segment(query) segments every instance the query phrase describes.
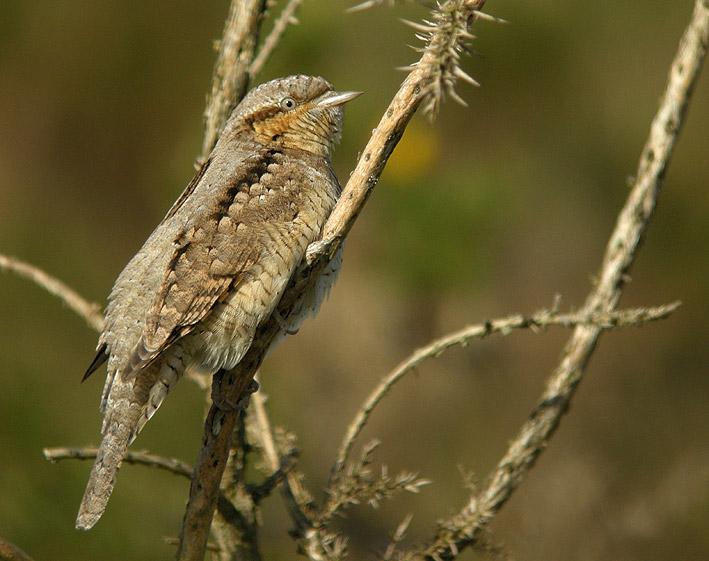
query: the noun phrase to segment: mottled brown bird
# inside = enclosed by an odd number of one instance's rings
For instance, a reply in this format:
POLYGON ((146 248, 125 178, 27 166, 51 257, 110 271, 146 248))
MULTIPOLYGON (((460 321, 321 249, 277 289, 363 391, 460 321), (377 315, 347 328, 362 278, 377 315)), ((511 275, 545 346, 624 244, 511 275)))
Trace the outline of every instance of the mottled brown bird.
MULTIPOLYGON (((103 514, 126 449, 147 422, 188 367, 212 373, 233 368, 248 350, 257 327, 273 313, 290 278, 304 257, 307 246, 319 238, 325 222, 340 195, 340 188, 330 162, 331 147, 339 138, 344 104, 361 92, 336 93, 330 83, 319 77, 297 75, 271 81, 251 90, 233 112, 211 155, 137 254, 119 275, 110 295, 97 355, 85 378, 107 359, 107 377, 102 395, 103 437, 76 520, 77 529, 90 529, 103 514)), ((290 317, 278 319, 284 332, 294 331, 309 314, 315 313, 337 274, 341 260, 339 253, 290 317)))

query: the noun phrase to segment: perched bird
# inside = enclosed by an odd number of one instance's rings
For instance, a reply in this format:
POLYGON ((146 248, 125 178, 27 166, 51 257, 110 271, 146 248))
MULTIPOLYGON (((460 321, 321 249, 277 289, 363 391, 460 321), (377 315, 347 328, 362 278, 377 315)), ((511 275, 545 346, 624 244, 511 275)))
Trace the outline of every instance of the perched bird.
MULTIPOLYGON (((273 313, 291 276, 304 257, 307 246, 318 239, 341 191, 330 161, 331 146, 339 139, 344 104, 362 92, 336 92, 324 78, 296 75, 267 82, 249 92, 232 113, 212 153, 170 210, 118 277, 109 297, 104 328, 97 346, 98 353, 84 379, 107 360, 107 376, 102 395, 103 437, 76 520, 77 529, 90 529, 103 514, 126 449, 160 405, 188 367, 212 373, 234 368, 248 350, 258 326, 273 313)), ((293 332, 308 315, 315 313, 336 276, 342 258, 338 253, 307 295, 303 296, 295 312, 279 320, 283 332, 293 332)))

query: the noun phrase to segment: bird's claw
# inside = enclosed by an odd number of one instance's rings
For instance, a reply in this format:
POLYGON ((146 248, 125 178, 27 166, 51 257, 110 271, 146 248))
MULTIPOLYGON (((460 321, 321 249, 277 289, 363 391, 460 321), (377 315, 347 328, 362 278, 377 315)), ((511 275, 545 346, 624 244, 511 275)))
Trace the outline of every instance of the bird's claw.
POLYGON ((214 374, 211 394, 212 402, 220 411, 243 411, 248 407, 251 395, 260 389, 258 383, 254 378, 250 381, 249 385, 236 403, 224 396, 223 385, 225 371, 221 370, 214 374))

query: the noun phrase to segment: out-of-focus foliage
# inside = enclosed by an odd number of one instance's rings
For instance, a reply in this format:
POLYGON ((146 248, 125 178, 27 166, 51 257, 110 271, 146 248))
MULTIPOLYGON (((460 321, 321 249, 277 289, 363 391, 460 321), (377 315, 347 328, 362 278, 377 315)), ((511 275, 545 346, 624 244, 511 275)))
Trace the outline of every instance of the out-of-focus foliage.
MULTIPOLYGON (((473 48, 482 55, 463 58, 464 67, 483 87, 458 86, 469 107, 445 102, 435 123, 415 117, 348 241, 341 278, 323 312, 270 356, 260 378, 274 418, 299 434, 300 466, 315 493, 324 481, 345 426, 375 381, 418 345, 473 321, 550 306, 555 293, 563 294, 565 307, 578 307, 590 284, 635 166, 692 2, 617 2, 588 5, 566 0, 530 3, 489 0, 486 10, 511 24, 480 23, 473 48)), ((0 253, 15 255, 58 276, 90 299, 103 302, 114 279, 189 180, 201 140, 201 116, 228 2, 4 2, 0 4, 0 253)), ((604 336, 568 417, 527 481, 493 525, 493 541, 503 542, 516 559, 705 559, 709 548, 709 417, 707 413, 709 362, 709 227, 709 75, 701 78, 666 179, 661 203, 622 303, 649 306, 679 299, 686 305, 667 321, 604 336)), ((174 550, 161 537, 178 533, 188 481, 141 467, 125 466, 104 519, 87 535, 73 530, 73 522, 89 469, 87 462, 46 463, 42 446, 96 444, 99 438, 100 373, 81 386, 78 381, 92 357, 96 336, 80 320, 35 286, 4 274, 0 278, 0 533, 40 561, 71 559, 171 559, 174 550)), ((345 524, 353 536, 351 549, 359 560, 385 548, 387 537, 408 512, 415 512, 410 537, 421 540, 436 519, 462 506, 462 470, 483 479, 530 410, 567 334, 552 330, 543 334, 522 333, 452 351, 397 387, 364 433, 383 440, 376 456, 394 471, 411 470, 434 482, 415 496, 400 498, 372 513, 366 506, 353 507, 345 524)), ((343 183, 369 134, 404 75, 393 69, 415 61, 413 32, 397 20, 425 17, 425 9, 409 2, 346 15, 342 10, 356 1, 308 0, 259 81, 299 72, 323 75, 342 89, 367 92, 347 107, 343 140, 334 161, 343 183)), ((182 382, 133 447, 194 461, 199 445, 204 398, 192 384, 182 382)), ((269 559, 295 555, 277 495, 265 506, 264 555, 269 559)))

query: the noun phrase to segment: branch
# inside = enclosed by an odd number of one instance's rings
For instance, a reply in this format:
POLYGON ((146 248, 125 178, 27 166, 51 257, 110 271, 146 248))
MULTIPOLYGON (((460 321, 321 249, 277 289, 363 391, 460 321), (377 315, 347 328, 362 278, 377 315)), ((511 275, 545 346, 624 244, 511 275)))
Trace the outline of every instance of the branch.
MULTIPOLYGON (((449 27, 442 27, 439 31, 433 32, 421 59, 415 66, 394 97, 367 145, 324 228, 323 239, 308 248, 306 262, 295 273, 284 293, 274 315, 257 329, 253 342, 239 364, 231 371, 224 374, 220 384, 220 391, 226 402, 237 403, 249 386, 265 355, 280 332, 280 326, 276 316, 288 317, 301 294, 313 284, 342 243, 378 180, 390 155, 401 137, 407 124, 419 106, 431 93, 431 83, 440 77, 431 69, 440 63, 437 50, 431 47, 443 35, 452 31, 449 27)), ((229 453, 231 435, 239 414, 238 410, 222 411, 212 405, 205 421, 202 446, 197 462, 181 534, 182 545, 177 557, 180 561, 202 560, 212 517, 217 501, 219 486, 229 453)), ((459 11, 465 14, 465 19, 457 18, 458 24, 472 25, 486 0, 448 0, 440 10, 459 11)), ((458 34, 460 41, 466 37, 458 34)))
MULTIPOLYGON (((462 42, 471 37, 468 33, 443 25, 428 28, 427 45, 420 60, 411 66, 411 71, 394 97, 373 133, 346 185, 339 201, 326 223, 322 240, 310 245, 307 254, 307 264, 313 268, 318 260, 330 259, 338 249, 357 218, 367 199, 376 185, 389 157, 398 143, 410 119, 422 103, 430 103, 430 97, 442 87, 439 80, 451 73, 462 77, 457 71, 444 72, 439 69, 441 64, 456 64, 456 58, 440 59, 439 46, 449 34, 454 33, 458 41, 462 42)), ((449 0, 441 5, 440 12, 464 14, 455 18, 457 25, 470 28, 480 16, 479 10, 484 6, 485 0, 449 0)), ((450 83, 446 90, 452 88, 450 83)))
MULTIPOLYGON (((448 27, 442 27, 439 32, 433 32, 423 55, 397 92, 368 143, 324 228, 323 239, 308 248, 306 261, 294 275, 280 300, 276 313, 258 328, 251 345, 239 364, 231 371, 224 374, 220 384, 220 392, 227 402, 238 403, 251 383, 256 372, 280 330, 276 316, 288 317, 299 296, 313 284, 344 240, 377 182, 389 157, 399 141, 409 121, 419 106, 431 93, 430 83, 440 76, 431 70, 440 62, 436 49, 431 47, 444 34, 452 32, 448 27)), ((240 411, 222 411, 212 404, 205 421, 202 443, 191 488, 181 534, 182 545, 177 557, 180 561, 202 560, 212 518, 217 502, 219 486, 229 453, 231 435, 240 411)), ((466 17, 457 21, 472 25, 486 0, 450 0, 444 4, 445 11, 462 11, 466 17)))
MULTIPOLYGON (((663 177, 709 42, 709 7, 706 0, 696 0, 691 21, 684 34, 669 73, 669 82, 651 126, 650 134, 640 158, 636 180, 608 243, 598 283, 587 298, 583 313, 611 312, 618 303, 629 268, 635 257, 657 202, 663 177)), ((442 523, 433 539, 415 554, 427 559, 453 559, 464 547, 477 543, 483 530, 522 481, 556 429, 580 381, 603 328, 595 325, 579 325, 566 345, 559 365, 549 379, 538 404, 481 490, 473 495, 459 513, 442 523)))
MULTIPOLYGON (((123 461, 124 463, 148 466, 163 469, 172 473, 190 478, 193 476, 193 468, 188 464, 176 458, 168 458, 151 454, 144 451, 128 451, 124 456, 123 461)), ((56 447, 58 448, 44 448, 43 452, 47 460, 53 463, 62 460, 70 459, 91 460, 95 459, 98 449, 94 448, 56 447)))
POLYGON ((260 72, 285 32, 289 24, 297 23, 295 15, 303 0, 289 0, 288 4, 283 8, 271 31, 264 41, 257 55, 251 64, 249 70, 249 76, 251 80, 260 72))
POLYGON ((466 345, 473 339, 483 339, 492 334, 508 335, 513 329, 544 329, 550 326, 572 327, 577 326, 596 326, 602 329, 611 329, 630 326, 639 326, 647 322, 666 318, 681 306, 680 301, 671 304, 652 308, 641 308, 619 311, 601 312, 581 312, 562 314, 552 310, 543 310, 530 317, 526 317, 520 314, 499 319, 489 320, 482 324, 472 325, 433 341, 413 353, 382 379, 378 385, 367 398, 350 424, 340 447, 330 478, 327 489, 333 489, 337 487, 349 455, 356 439, 367 422, 373 410, 390 391, 394 384, 416 368, 424 361, 438 356, 453 346, 466 345))
POLYGON ((0 561, 33 561, 32 558, 16 546, 1 537, 0 538, 0 561))
MULTIPOLYGON (((295 534, 302 535, 312 527, 311 516, 307 504, 310 500, 310 496, 301 485, 301 479, 294 469, 288 469, 282 482, 279 487, 285 507, 295 526, 295 534)), ((268 416, 265 407, 265 398, 260 391, 252 396, 250 414, 257 437, 264 452, 264 456, 271 471, 275 473, 282 469, 283 461, 278 452, 268 416)))
POLYGON ((266 11, 267 0, 232 0, 221 41, 219 43, 219 52, 212 79, 212 89, 204 115, 205 121, 205 130, 200 161, 205 161, 209 156, 231 112, 246 93, 250 79, 249 69, 254 56, 260 30, 260 26, 266 11))
POLYGON ((101 331, 103 327, 103 316, 100 311, 100 305, 96 303, 90 303, 63 282, 32 265, 12 257, 0 254, 0 270, 12 272, 23 278, 27 279, 43 288, 51 294, 59 298, 68 307, 87 322, 90 327, 97 331, 101 331))

